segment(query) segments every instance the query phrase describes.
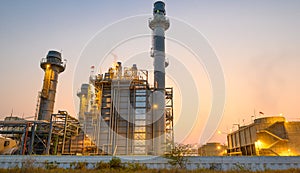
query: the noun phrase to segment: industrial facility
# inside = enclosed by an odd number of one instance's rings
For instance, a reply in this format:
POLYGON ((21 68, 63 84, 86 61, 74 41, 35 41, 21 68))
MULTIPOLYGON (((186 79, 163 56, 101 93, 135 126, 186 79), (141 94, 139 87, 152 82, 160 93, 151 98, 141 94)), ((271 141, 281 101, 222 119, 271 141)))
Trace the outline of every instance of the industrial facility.
MULTIPOLYGON (((36 112, 33 121, 11 115, 0 121, 0 154, 39 155, 129 155, 162 155, 170 153, 174 147, 173 112, 173 87, 166 87, 166 69, 170 63, 166 61, 165 44, 165 31, 169 29, 170 23, 166 16, 165 3, 161 1, 154 2, 153 15, 148 24, 152 32, 152 43, 149 58, 153 58, 154 71, 153 76, 154 81, 148 81, 150 74, 147 69, 140 69, 136 63, 124 68, 122 63, 117 61, 103 73, 87 75, 89 82, 82 84, 77 94, 79 101, 79 108, 78 115, 69 115, 67 111, 61 110, 55 113, 54 109, 57 86, 59 74, 66 70, 66 62, 59 51, 50 50, 40 62, 40 66, 44 72, 42 89, 38 94, 36 112)), ((252 124, 242 126, 238 125, 238 129, 227 135, 227 141, 228 147, 219 143, 208 143, 198 148, 197 144, 190 148, 191 156, 221 156, 225 155, 234 156, 300 156, 300 133, 300 122, 288 122, 283 116, 256 118, 252 124)))
POLYGON ((239 126, 238 130, 235 131, 227 135, 228 148, 227 151, 228 155, 243 155, 250 156, 248 155, 269 156, 296 156, 300 155, 300 151, 299 147, 300 143, 300 136, 299 132, 300 126, 300 122, 288 122, 284 117, 280 116, 275 116, 271 117, 264 117, 255 119, 253 123, 245 126, 239 126))
POLYGON ((59 74, 65 70, 66 66, 66 62, 59 51, 50 50, 45 58, 41 59, 40 66, 44 71, 43 89, 39 93, 34 120, 27 120, 12 116, 6 117, 4 121, 0 121, 0 127, 1 143, 0 154, 25 154, 80 155, 161 155, 171 151, 174 144, 173 123, 173 88, 165 88, 165 69, 169 64, 165 59, 165 32, 169 27, 170 23, 166 17, 165 4, 160 1, 154 2, 153 17, 149 22, 149 27, 153 31, 152 40, 151 56, 154 61, 154 80, 150 87, 147 70, 138 69, 137 65, 133 63, 132 67, 122 67, 122 62, 116 62, 106 73, 89 76, 89 84, 82 84, 80 91, 77 94, 80 100, 80 107, 78 117, 69 115, 66 111, 59 111, 55 114, 53 111, 59 74))
POLYGON ((85 144, 91 142, 91 141, 85 138, 85 134, 81 129, 78 120, 70 115, 65 111, 60 111, 56 114, 53 114, 54 105, 58 79, 58 74, 64 71, 66 66, 65 62, 62 58, 61 53, 56 51, 50 50, 46 57, 41 60, 40 67, 45 71, 42 90, 39 94, 37 103, 36 114, 33 120, 26 120, 22 118, 11 116, 5 118, 4 121, 0 121, 0 132, 2 141, 4 141, 4 148, 2 154, 22 154, 20 155, 29 154, 68 154, 85 153, 86 149, 85 144))
POLYGON ((148 71, 139 69, 135 63, 130 67, 123 67, 121 62, 117 62, 105 73, 91 76, 89 84, 82 84, 81 89, 77 94, 80 99, 80 104, 79 119, 82 125, 83 129, 96 145, 98 149, 102 154, 117 155, 160 155, 170 151, 174 143, 173 130, 173 88, 165 88, 165 69, 168 65, 165 60, 165 52, 164 33, 169 27, 169 22, 165 15, 165 4, 159 1, 154 4, 153 17, 149 22, 149 26, 153 31, 153 44, 151 50, 151 56, 154 60, 154 87, 150 87, 148 79, 148 71))

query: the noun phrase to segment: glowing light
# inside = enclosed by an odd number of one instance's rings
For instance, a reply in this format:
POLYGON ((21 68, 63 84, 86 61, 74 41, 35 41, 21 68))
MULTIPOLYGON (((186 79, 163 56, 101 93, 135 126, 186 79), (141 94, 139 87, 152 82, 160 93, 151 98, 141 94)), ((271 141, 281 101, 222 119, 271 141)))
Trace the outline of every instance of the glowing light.
POLYGON ((216 132, 219 134, 224 134, 228 135, 229 134, 223 131, 219 130, 216 132))
POLYGON ((217 149, 220 150, 221 148, 221 146, 217 146, 217 149))
POLYGON ((256 143, 255 141, 255 145, 257 149, 261 149, 263 145, 263 144, 259 139, 256 143))
POLYGON ((46 68, 49 68, 50 66, 50 64, 48 64, 47 63, 46 68))
POLYGON ((153 104, 153 109, 157 109, 158 107, 158 105, 157 104, 153 104))
POLYGON ((281 152, 280 156, 291 156, 294 154, 290 151, 292 150, 288 148, 287 150, 282 150, 282 154, 281 152))

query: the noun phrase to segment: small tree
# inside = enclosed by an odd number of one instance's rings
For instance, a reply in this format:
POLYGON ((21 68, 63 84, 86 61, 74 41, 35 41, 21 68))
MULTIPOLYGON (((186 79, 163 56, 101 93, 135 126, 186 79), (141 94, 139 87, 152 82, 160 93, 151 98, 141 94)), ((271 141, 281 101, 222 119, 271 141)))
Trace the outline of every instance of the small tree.
POLYGON ((185 156, 189 154, 190 150, 190 145, 188 144, 175 144, 174 148, 173 148, 169 154, 166 154, 166 158, 169 159, 168 163, 174 167, 182 169, 185 169, 187 164, 188 160, 185 156))
POLYGON ((116 157, 112 157, 112 158, 109 162, 110 168, 118 169, 122 168, 122 163, 120 158, 116 157))

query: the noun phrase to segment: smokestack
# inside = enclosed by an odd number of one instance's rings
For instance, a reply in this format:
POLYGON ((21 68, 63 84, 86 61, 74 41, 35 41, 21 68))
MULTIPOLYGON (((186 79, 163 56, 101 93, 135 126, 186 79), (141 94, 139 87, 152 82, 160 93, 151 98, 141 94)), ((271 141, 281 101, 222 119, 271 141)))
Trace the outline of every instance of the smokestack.
POLYGON ((77 92, 77 96, 79 97, 80 101, 79 114, 78 118, 80 123, 82 124, 84 122, 84 118, 85 112, 88 112, 88 97, 89 89, 90 85, 88 84, 83 84, 82 83, 81 88, 79 92, 77 92))
POLYGON ((152 106, 153 118, 154 123, 153 124, 154 149, 156 155, 164 154, 166 141, 165 138, 165 126, 166 128, 165 121, 165 68, 167 64, 165 60, 165 32, 170 26, 169 20, 165 17, 166 13, 165 8, 165 3, 161 1, 154 2, 153 18, 149 20, 149 26, 152 30, 152 42, 151 55, 154 59, 154 86, 152 106))
POLYGON ((42 89, 40 103, 38 118, 38 120, 46 120, 50 121, 51 115, 53 112, 56 91, 58 79, 58 74, 64 71, 66 66, 64 61, 62 60, 61 53, 56 51, 52 50, 48 52, 47 57, 42 59, 40 63, 40 67, 45 71, 44 78, 43 88, 42 89))
POLYGON ((160 1, 154 2, 153 17, 149 22, 149 27, 153 30, 152 37, 152 42, 151 55, 154 59, 154 85, 155 89, 162 90, 166 89, 165 88, 165 68, 166 64, 165 59, 165 31, 168 29, 170 25, 169 20, 164 16, 166 15, 164 2, 160 1))

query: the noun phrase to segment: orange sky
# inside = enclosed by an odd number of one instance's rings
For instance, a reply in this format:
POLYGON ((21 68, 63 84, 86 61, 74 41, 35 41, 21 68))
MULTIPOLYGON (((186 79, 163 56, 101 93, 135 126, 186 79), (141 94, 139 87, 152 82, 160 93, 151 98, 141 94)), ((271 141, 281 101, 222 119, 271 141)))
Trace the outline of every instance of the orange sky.
MULTIPOLYGON (((178 18, 190 24, 206 38, 215 52, 222 67, 226 86, 226 99, 224 113, 219 126, 211 128, 229 132, 234 123, 245 124, 251 123, 251 116, 261 111, 268 115, 277 115, 281 113, 289 120, 299 120, 299 111, 298 100, 300 100, 300 81, 298 76, 300 63, 300 41, 299 2, 295 1, 290 3, 258 0, 240 2, 194 1, 187 3, 180 1, 171 1, 166 4, 167 16, 178 18)), ((100 2, 86 3, 78 1, 74 3, 61 2, 58 7, 56 3, 44 2, 21 2, 17 4, 13 2, 2 3, 0 10, 0 20, 3 24, 0 28, 0 52, 2 63, 0 63, 1 91, 0 115, 2 119, 13 111, 14 115, 29 117, 34 115, 38 91, 42 88, 43 71, 39 68, 39 62, 47 53, 49 49, 62 50, 63 57, 68 60, 66 71, 60 75, 55 107, 55 110, 66 110, 72 115, 76 116, 78 103, 76 92, 80 87, 80 83, 87 81, 90 65, 96 65, 99 71, 101 56, 101 42, 108 46, 110 40, 93 39, 102 29, 125 17, 142 14, 150 14, 152 9, 152 2, 108 2, 104 3, 100 2), (87 61, 81 57, 93 57, 97 61, 87 61), (90 49, 96 51, 85 54, 80 54, 90 49), (78 67, 82 72, 77 74, 78 67), (123 10, 125 8, 136 10, 123 10), (51 13, 44 12, 55 10, 51 13)), ((190 143, 213 141, 225 141, 225 136, 212 133, 205 136, 213 136, 200 140, 205 125, 210 126, 206 121, 210 111, 212 99, 216 98, 212 90, 205 63, 193 63, 193 59, 198 59, 185 48, 169 40, 166 47, 167 53, 170 58, 170 65, 167 70, 168 75, 178 84, 182 82, 192 82, 187 85, 178 85, 178 93, 185 93, 188 99, 180 100, 179 95, 175 95, 177 113, 175 118, 177 122, 175 126, 175 140, 190 143), (192 108, 180 113, 181 104, 186 104, 192 108), (199 110, 199 114, 193 116, 189 111, 199 110)), ((152 69, 152 59, 148 56, 151 42, 149 36, 141 39, 136 39, 120 46, 113 51, 122 59, 131 58, 137 58, 138 67, 152 69)), ((116 38, 130 32, 143 33, 152 33, 147 24, 147 16, 142 21, 141 27, 136 27, 116 28, 109 33, 116 38)), ((165 35, 170 36, 176 29, 175 21, 170 20, 171 26, 165 35)), ((182 32, 184 36, 192 41, 195 36, 182 32)), ((101 70, 106 70, 108 66, 103 63, 101 70)))

